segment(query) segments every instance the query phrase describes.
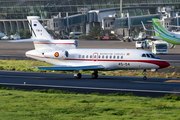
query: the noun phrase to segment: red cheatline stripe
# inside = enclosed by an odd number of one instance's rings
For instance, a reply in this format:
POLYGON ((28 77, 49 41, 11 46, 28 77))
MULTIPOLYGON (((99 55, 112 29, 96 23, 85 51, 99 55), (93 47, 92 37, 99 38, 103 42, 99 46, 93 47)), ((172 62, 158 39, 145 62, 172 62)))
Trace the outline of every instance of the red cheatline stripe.
POLYGON ((92 60, 97 61, 112 61, 116 62, 114 61, 119 62, 138 62, 149 63, 157 65, 161 68, 167 67, 171 65, 168 63, 169 62, 158 60, 118 60, 104 59, 97 59, 99 60, 93 59, 64 59, 67 60, 72 60, 87 61, 94 61, 92 60))

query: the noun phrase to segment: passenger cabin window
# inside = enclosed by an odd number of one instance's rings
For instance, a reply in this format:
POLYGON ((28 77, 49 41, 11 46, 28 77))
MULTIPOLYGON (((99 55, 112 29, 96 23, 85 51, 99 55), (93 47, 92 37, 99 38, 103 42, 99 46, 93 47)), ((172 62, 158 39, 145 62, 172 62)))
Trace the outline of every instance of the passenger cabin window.
POLYGON ((81 58, 81 55, 79 55, 79 58, 81 58))
POLYGON ((90 55, 90 58, 92 58, 92 55, 90 55))
POLYGON ((144 54, 142 54, 142 57, 146 57, 146 55, 144 54))
POLYGON ((88 58, 88 55, 86 55, 86 58, 88 58))
POLYGON ((84 56, 83 54, 82 58, 86 57, 84 56))
POLYGON ((108 56, 106 56, 106 59, 108 59, 108 56))
POLYGON ((117 56, 117 59, 119 59, 119 56, 117 56))
POLYGON ((104 58, 104 55, 101 57, 104 58))

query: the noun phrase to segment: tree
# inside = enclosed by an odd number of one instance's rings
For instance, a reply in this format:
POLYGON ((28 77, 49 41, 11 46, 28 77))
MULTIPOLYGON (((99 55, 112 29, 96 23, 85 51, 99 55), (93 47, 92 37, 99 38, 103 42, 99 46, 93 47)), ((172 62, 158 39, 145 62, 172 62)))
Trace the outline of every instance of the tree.
POLYGON ((93 38, 95 38, 99 40, 104 36, 104 32, 101 28, 97 27, 92 27, 89 32, 89 36, 93 38))
POLYGON ((22 29, 18 31, 18 33, 21 37, 21 39, 24 39, 32 37, 31 36, 30 30, 24 30, 22 29))

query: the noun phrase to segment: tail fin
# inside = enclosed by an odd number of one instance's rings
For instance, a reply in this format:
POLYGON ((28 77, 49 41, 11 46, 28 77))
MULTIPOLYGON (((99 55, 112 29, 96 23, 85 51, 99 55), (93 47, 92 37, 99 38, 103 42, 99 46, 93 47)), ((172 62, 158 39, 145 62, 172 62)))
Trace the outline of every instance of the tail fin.
POLYGON ((11 40, 10 42, 33 42, 34 44, 34 46, 36 50, 39 49, 74 49, 78 46, 78 42, 75 40, 54 40, 51 36, 45 29, 38 20, 40 18, 37 16, 27 16, 28 21, 30 30, 32 34, 32 37, 29 39, 13 40, 13 41, 11 40))
POLYGON ((38 20, 40 17, 38 16, 27 16, 28 21, 30 30, 32 34, 32 39, 39 39, 52 40, 52 37, 51 36, 45 29, 38 20))
POLYGON ((162 25, 159 19, 155 18, 152 19, 153 26, 155 30, 156 35, 157 34, 161 34, 161 33, 166 35, 170 35, 171 33, 163 26, 162 25))

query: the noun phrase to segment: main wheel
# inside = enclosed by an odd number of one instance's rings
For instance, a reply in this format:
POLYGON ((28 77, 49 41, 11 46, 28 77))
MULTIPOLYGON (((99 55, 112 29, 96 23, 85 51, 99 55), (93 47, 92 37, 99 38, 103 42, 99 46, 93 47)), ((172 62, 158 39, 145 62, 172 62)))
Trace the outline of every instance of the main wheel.
POLYGON ((82 77, 81 73, 78 73, 75 77, 76 79, 80 79, 82 77))
POLYGON ((97 73, 93 73, 92 72, 91 77, 94 79, 98 78, 98 74, 97 73))

